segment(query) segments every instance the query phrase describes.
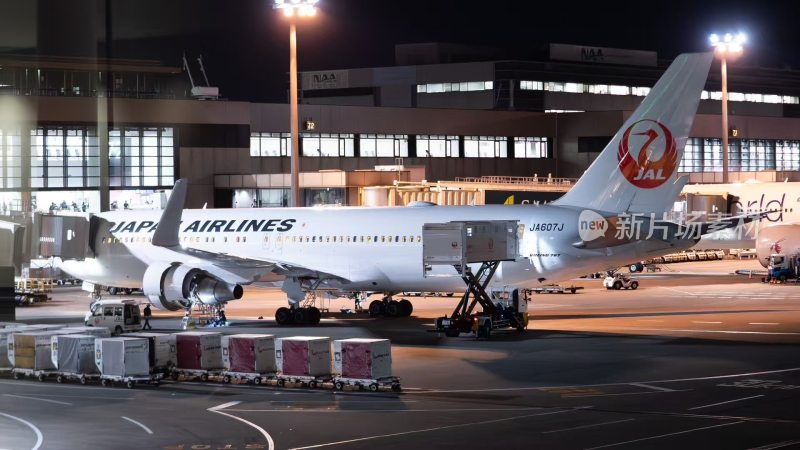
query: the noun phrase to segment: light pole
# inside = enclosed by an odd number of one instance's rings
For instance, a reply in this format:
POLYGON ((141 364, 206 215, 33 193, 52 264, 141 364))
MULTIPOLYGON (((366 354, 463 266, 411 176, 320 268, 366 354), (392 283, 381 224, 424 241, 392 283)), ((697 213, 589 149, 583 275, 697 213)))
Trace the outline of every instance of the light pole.
POLYGON ((743 46, 746 41, 746 35, 742 33, 738 33, 735 37, 730 33, 726 33, 721 39, 717 34, 710 35, 709 40, 714 49, 715 56, 720 59, 721 64, 722 106, 722 183, 728 183, 729 179, 729 153, 728 136, 729 132, 728 127, 728 109, 727 104, 728 100, 727 81, 727 63, 728 59, 734 60, 742 54, 743 50, 743 46))
POLYGON ((275 0, 273 8, 282 11, 283 15, 289 20, 290 30, 290 120, 291 142, 290 167, 290 183, 291 205, 297 207, 301 206, 299 183, 300 162, 299 147, 299 124, 298 101, 297 58, 297 35, 296 24, 297 18, 309 18, 316 15, 316 5, 319 0, 275 0))

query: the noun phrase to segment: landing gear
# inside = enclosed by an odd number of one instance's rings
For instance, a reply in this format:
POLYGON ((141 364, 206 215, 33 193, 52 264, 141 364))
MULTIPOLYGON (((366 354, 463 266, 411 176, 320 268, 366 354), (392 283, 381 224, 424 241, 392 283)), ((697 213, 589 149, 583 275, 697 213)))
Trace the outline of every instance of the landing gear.
POLYGON ((321 311, 315 307, 307 307, 290 309, 285 307, 281 307, 276 311, 275 316, 276 322, 280 325, 316 325, 320 323, 321 317, 321 311))
POLYGON ((369 310, 370 316, 375 317, 382 315, 388 317, 409 317, 413 310, 413 305, 406 299, 401 299, 400 301, 392 300, 390 296, 386 296, 381 300, 375 300, 370 303, 369 310))

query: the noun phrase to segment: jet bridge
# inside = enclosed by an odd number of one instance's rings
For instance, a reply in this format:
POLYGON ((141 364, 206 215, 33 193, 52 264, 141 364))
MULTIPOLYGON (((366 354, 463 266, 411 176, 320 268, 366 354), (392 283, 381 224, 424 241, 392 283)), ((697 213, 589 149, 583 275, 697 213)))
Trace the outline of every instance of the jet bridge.
POLYGON ((423 241, 423 273, 424 277, 441 276, 457 276, 451 275, 435 274, 434 266, 452 266, 468 287, 450 317, 445 316, 436 320, 435 331, 444 331, 447 336, 453 337, 462 332, 475 332, 477 336, 489 338, 493 329, 514 328, 523 331, 527 325, 526 303, 516 295, 512 295, 512 304, 498 307, 486 290, 501 262, 516 260, 519 254, 519 225, 517 221, 456 221, 445 223, 434 223, 424 224, 422 233, 423 241), (474 309, 480 303, 483 313, 473 313, 474 309), (480 266, 475 273, 469 264, 479 264, 480 266))

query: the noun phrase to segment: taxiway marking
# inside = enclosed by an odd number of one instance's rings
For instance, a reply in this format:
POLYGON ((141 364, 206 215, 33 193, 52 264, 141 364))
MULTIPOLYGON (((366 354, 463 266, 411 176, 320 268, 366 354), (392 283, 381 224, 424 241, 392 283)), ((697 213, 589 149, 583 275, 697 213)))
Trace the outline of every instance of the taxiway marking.
POLYGON ((780 323, 770 322, 756 322, 752 323, 747 323, 750 325, 780 325, 780 323))
POLYGON ((38 450, 41 446, 43 442, 43 436, 41 432, 35 425, 28 421, 24 419, 8 414, 0 412, 0 415, 22 423, 28 427, 33 430, 36 436, 36 442, 30 450, 38 450))
POLYGON ((705 427, 695 428, 687 430, 671 433, 647 437, 638 439, 592 447, 585 450, 592 450, 611 447, 633 443, 656 439, 672 436, 690 433, 692 432, 716 428, 729 426, 744 423, 744 421, 739 421, 737 422, 732 422, 723 424, 719 424, 705 427))
POLYGON ((757 447, 752 448, 748 450, 771 450, 786 447, 791 445, 800 444, 800 440, 793 440, 791 441, 784 441, 757 447))
POLYGON ((693 323, 698 324, 721 324, 724 322, 718 321, 692 321, 693 323))
POLYGON ((757 395, 743 398, 737 399, 711 404, 690 408, 687 410, 694 410, 712 407, 741 401, 762 397, 765 395, 763 394, 759 395, 757 395))
POLYGON ((73 406, 73 404, 71 403, 53 400, 39 398, 37 397, 33 397, 20 395, 8 394, 3 394, 4 396, 18 398, 31 400, 35 400, 57 404, 59 404, 69 406, 73 406))
POLYGON ((134 424, 140 427, 146 432, 151 435, 153 434, 152 430, 140 422, 125 416, 121 416, 121 418, 134 424))
POLYGON ((590 428, 601 426, 633 421, 636 419, 631 418, 629 419, 625 419, 612 421, 593 424, 579 426, 561 429, 546 431, 542 432, 542 434, 546 434, 562 432, 567 431, 590 428))
POLYGON ((530 417, 550 415, 576 411, 583 408, 574 408, 563 410, 553 411, 535 414, 531 414, 491 420, 451 425, 393 433, 380 435, 370 436, 341 441, 332 442, 301 447, 296 447, 291 450, 303 450, 340 445, 369 440, 413 434, 465 427, 490 424, 521 419, 530 417))
POLYGON ((267 442, 269 450, 274 450, 274 442, 272 438, 268 432, 261 427, 247 420, 225 412, 221 411, 231 406, 239 405, 240 401, 234 401, 222 404, 209 408, 208 407, 207 411, 225 416, 239 421, 244 423, 260 432, 267 442))
POLYGON ((655 390, 669 392, 676 391, 672 389, 656 386, 651 385, 644 383, 629 383, 633 386, 641 387, 650 389, 655 390))
MULTIPOLYGON (((504 388, 470 389, 446 390, 433 389, 431 390, 417 390, 405 393, 409 394, 444 393, 485 392, 498 392, 528 390, 540 390, 545 391, 550 390, 594 387, 617 386, 629 385, 635 383, 655 384, 697 381, 702 381, 744 377, 762 375, 800 371, 800 367, 794 368, 755 372, 699 377, 673 379, 640 381, 613 383, 607 383, 580 385, 548 386, 528 386, 504 388)), ((409 390, 404 387, 404 392, 409 390)))

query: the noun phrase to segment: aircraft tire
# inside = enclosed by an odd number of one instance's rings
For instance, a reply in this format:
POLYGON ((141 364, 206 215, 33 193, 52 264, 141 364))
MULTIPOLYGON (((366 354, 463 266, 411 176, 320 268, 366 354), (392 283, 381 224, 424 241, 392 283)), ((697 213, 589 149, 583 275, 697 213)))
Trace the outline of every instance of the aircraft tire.
POLYGON ((290 309, 285 307, 281 307, 276 311, 275 316, 276 322, 280 325, 287 325, 292 323, 292 313, 290 309))
POLYGON ((292 314, 293 322, 299 325, 308 323, 309 316, 308 311, 304 308, 299 308, 294 310, 292 314))
POLYGON ((316 325, 320 323, 321 317, 321 313, 319 309, 315 307, 311 306, 313 307, 308 308, 307 315, 308 323, 311 325, 316 325))
POLYGON ((398 317, 402 316, 403 311, 402 307, 398 301, 392 300, 385 305, 385 311, 387 316, 394 317, 398 317))
POLYGON ((371 317, 378 317, 384 313, 384 302, 380 300, 375 300, 370 303, 369 308, 369 313, 371 317))
POLYGON ((399 301, 400 308, 401 306, 401 312, 402 310, 401 316, 406 317, 408 317, 412 314, 413 310, 413 305, 410 301, 406 299, 403 299, 399 301))

